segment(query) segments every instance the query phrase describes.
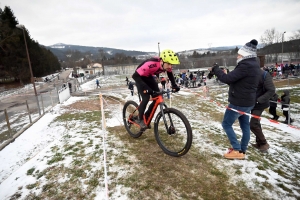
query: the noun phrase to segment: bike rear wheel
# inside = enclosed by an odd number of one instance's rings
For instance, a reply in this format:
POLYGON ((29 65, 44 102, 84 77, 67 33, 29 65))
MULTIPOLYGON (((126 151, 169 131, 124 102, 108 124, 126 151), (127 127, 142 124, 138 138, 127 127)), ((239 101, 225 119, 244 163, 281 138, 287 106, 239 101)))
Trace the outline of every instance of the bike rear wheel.
POLYGON ((180 111, 173 108, 167 108, 163 110, 166 121, 164 121, 164 118, 161 112, 159 112, 155 120, 154 127, 154 131, 156 140, 161 149, 167 154, 171 156, 178 157, 185 155, 189 150, 191 146, 192 142, 192 129, 188 120, 180 111))
POLYGON ((140 127, 133 123, 129 121, 129 119, 133 120, 138 118, 138 115, 139 113, 137 109, 138 105, 136 102, 132 101, 128 101, 124 104, 123 111, 123 119, 124 125, 127 131, 130 135, 132 137, 137 138, 141 136, 143 132, 141 130, 140 132, 140 127))

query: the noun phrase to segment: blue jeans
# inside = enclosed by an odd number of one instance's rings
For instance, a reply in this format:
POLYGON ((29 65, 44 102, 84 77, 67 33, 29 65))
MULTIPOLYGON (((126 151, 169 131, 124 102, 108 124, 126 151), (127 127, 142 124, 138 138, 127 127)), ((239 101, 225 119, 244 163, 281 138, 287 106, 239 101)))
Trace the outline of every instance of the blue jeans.
MULTIPOLYGON (((250 140, 250 117, 247 115, 243 115, 237 112, 227 109, 226 109, 223 120, 222 125, 223 128, 226 133, 231 144, 234 150, 246 152, 248 144, 250 140), (238 141, 235 133, 232 126, 236 119, 240 120, 239 121, 240 127, 242 131, 242 135, 241 142, 238 141)), ((243 112, 250 113, 250 112, 254 106, 248 107, 242 107, 229 104, 228 107, 238 110, 243 112)))

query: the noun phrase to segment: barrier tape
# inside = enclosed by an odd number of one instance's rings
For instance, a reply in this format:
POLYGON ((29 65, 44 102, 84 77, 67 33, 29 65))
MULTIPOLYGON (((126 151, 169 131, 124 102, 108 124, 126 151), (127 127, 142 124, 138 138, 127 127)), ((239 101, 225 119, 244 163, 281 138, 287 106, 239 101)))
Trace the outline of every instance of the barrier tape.
POLYGON ((101 92, 99 95, 100 103, 101 112, 102 116, 102 120, 103 142, 102 141, 103 149, 103 156, 104 178, 105 185, 106 197, 107 200, 109 199, 108 180, 107 182, 107 170, 106 157, 107 159, 106 152, 106 147, 105 143, 106 137, 106 131, 105 118, 103 106, 103 100, 101 92))
MULTIPOLYGON (((217 105, 225 108, 239 113, 240 114, 244 115, 244 114, 249 116, 260 120, 263 119, 261 116, 257 116, 252 114, 243 112, 232 108, 229 108, 226 104, 226 106, 210 98, 210 101, 217 104, 217 105)), ((290 124, 286 124, 279 122, 275 120, 264 118, 265 119, 273 123, 277 124, 281 124, 286 125, 291 128, 293 128, 299 130, 300 130, 300 127, 295 126, 290 124)), ((206 98, 205 96, 201 95, 198 93, 192 91, 191 89, 181 86, 183 89, 187 90, 192 93, 196 95, 205 97, 206 98)))

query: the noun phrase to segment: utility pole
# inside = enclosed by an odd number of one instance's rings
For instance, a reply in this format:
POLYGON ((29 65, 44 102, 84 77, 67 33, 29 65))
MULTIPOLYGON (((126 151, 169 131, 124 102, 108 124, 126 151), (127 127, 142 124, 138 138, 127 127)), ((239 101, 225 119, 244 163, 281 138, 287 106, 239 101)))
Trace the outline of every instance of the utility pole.
POLYGON ((284 39, 284 35, 286 32, 285 30, 282 35, 282 56, 281 54, 282 60, 282 65, 283 63, 283 45, 284 39))
POLYGON ((160 42, 158 42, 158 47, 159 57, 160 55, 160 42))
POLYGON ((39 104, 38 97, 36 89, 35 82, 32 70, 31 63, 28 50, 25 34, 25 29, 24 31, 25 27, 23 25, 17 24, 16 27, 20 29, 22 29, 25 43, 26 50, 29 66, 31 77, 31 83, 33 84, 34 90, 35 95, 38 108, 39 115, 41 115, 41 110, 39 104))

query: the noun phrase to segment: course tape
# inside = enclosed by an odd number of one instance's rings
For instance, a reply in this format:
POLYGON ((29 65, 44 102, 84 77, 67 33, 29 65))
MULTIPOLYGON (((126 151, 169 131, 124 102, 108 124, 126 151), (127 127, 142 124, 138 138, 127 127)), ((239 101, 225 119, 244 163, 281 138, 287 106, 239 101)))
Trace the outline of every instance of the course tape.
MULTIPOLYGON (((244 115, 244 114, 254 118, 256 118, 260 120, 263 119, 262 117, 247 113, 231 108, 230 108, 226 105, 224 105, 209 97, 209 101, 217 104, 219 107, 223 107, 230 110, 237 112, 240 114, 244 115)), ((300 127, 295 126, 290 124, 286 124, 279 122, 275 120, 264 118, 265 119, 271 122, 272 123, 277 124, 281 124, 286 125, 291 128, 293 128, 299 130, 300 130, 300 127)), ((206 98, 208 97, 201 95, 200 94, 195 92, 188 88, 182 86, 180 87, 184 89, 185 90, 187 90, 192 93, 198 96, 200 96, 206 98)))

